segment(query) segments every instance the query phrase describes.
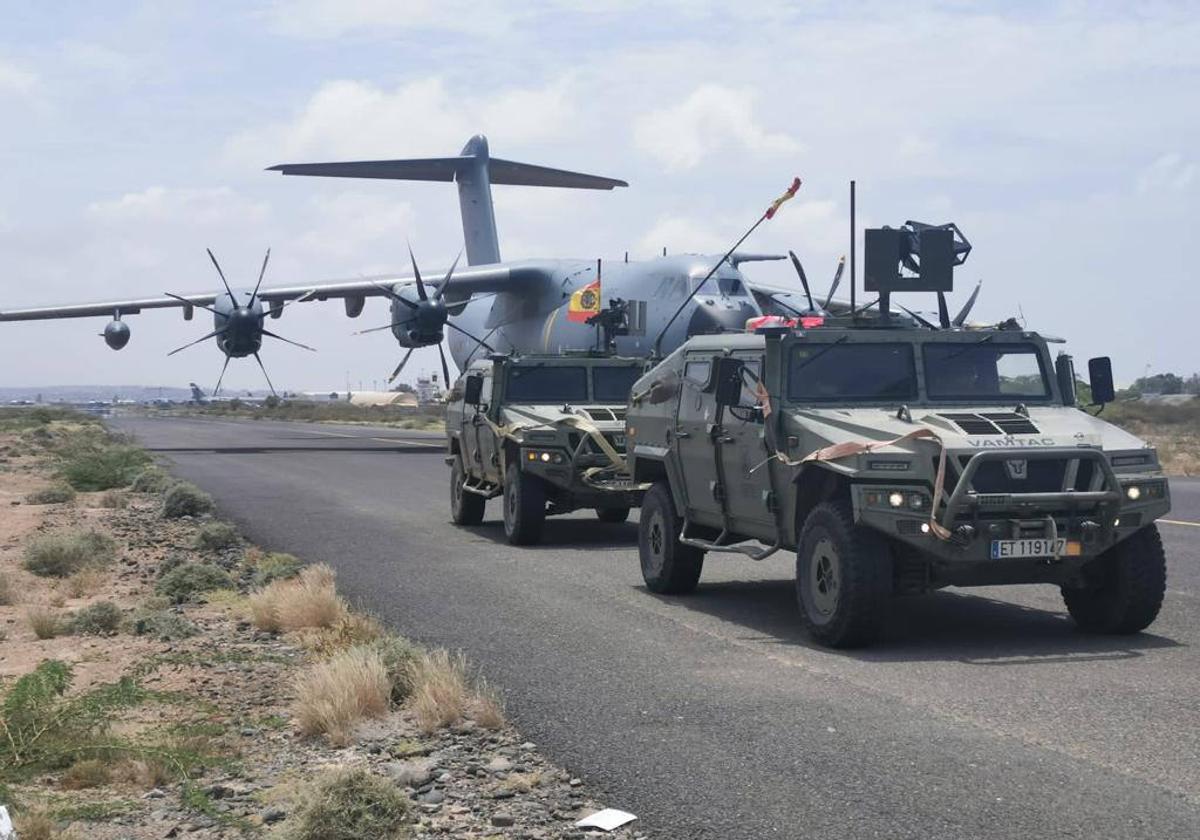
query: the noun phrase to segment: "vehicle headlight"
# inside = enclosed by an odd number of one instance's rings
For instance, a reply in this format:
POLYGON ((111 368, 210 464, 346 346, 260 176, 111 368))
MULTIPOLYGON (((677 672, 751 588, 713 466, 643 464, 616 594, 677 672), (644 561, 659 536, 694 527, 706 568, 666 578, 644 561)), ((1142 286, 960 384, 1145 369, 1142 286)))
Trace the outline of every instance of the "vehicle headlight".
POLYGON ((1141 488, 1136 485, 1127 486, 1126 492, 1127 498, 1132 501, 1135 501, 1139 499, 1141 495, 1141 488))
POLYGON ((894 491, 888 495, 888 503, 894 508, 898 508, 904 505, 904 495, 898 491, 894 491))
POLYGON ((538 462, 550 464, 561 464, 565 462, 565 457, 561 452, 550 450, 543 450, 527 449, 525 455, 527 462, 538 462))
POLYGON ((1126 484, 1124 490, 1127 500, 1133 502, 1144 500, 1161 499, 1165 497, 1165 481, 1149 481, 1126 484))

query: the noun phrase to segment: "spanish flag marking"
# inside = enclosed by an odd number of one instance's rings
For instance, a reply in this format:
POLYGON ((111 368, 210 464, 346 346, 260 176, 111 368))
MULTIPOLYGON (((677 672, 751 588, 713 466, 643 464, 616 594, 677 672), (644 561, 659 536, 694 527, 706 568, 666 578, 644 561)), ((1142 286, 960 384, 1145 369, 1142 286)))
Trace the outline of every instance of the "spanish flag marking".
POLYGON ((601 286, 600 279, 598 278, 587 285, 577 290, 571 295, 568 306, 567 320, 573 322, 586 322, 588 318, 599 313, 601 309, 601 286))
POLYGON ((789 188, 778 198, 774 201, 766 211, 764 215, 767 220, 772 219, 775 214, 783 203, 793 198, 801 185, 801 179, 796 177, 789 188))

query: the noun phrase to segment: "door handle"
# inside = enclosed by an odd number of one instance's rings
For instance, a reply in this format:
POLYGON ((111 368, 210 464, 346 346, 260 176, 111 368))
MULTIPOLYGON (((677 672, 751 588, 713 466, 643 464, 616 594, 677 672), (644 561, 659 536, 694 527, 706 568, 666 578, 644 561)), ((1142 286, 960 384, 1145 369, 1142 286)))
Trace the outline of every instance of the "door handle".
POLYGON ((684 431, 676 430, 674 434, 676 438, 681 439, 691 438, 691 433, 684 431))

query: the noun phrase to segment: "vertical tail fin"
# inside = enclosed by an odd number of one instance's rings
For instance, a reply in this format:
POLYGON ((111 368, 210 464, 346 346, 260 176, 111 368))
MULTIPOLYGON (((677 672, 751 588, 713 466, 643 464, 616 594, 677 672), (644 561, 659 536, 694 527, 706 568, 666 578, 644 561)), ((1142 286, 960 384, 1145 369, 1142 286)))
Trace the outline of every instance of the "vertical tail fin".
POLYGON ((466 255, 470 266, 501 262, 491 189, 492 184, 608 190, 629 185, 625 181, 499 159, 490 157, 487 139, 482 134, 470 138, 458 157, 277 165, 267 169, 289 175, 457 182, 466 255))

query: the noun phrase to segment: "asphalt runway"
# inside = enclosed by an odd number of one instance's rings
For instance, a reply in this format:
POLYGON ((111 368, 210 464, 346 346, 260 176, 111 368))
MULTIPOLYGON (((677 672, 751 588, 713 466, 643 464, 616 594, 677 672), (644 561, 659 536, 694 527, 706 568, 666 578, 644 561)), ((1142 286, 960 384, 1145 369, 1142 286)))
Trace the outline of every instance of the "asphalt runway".
POLYGON ((484 525, 464 530, 449 523, 448 478, 440 435, 365 427, 189 419, 118 419, 114 423, 175 463, 174 471, 216 495, 221 511, 259 544, 335 565, 346 595, 413 638, 465 651, 505 691, 511 718, 553 759, 602 790, 608 805, 634 812, 652 838, 1045 838, 1200 837, 1200 480, 1173 480, 1174 511, 1161 527, 1169 558, 1169 588, 1162 615, 1149 632, 1127 638, 1079 634, 1066 616, 1057 589, 1045 586, 950 590, 898 602, 885 642, 867 651, 833 652, 810 645, 798 628, 792 594, 792 556, 780 554, 758 565, 745 559, 710 558, 695 596, 657 597, 644 590, 636 558, 636 525, 604 526, 588 512, 548 521, 545 545, 518 550, 504 543, 498 502, 491 502, 484 525))

